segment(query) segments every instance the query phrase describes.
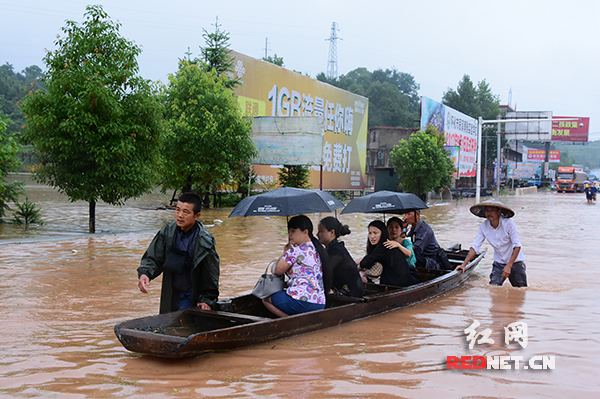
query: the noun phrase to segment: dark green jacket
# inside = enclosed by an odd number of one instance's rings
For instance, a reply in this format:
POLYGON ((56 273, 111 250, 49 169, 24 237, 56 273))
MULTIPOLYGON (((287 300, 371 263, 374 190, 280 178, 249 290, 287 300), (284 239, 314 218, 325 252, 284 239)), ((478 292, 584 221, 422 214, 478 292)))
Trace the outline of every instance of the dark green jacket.
MULTIPOLYGON (((194 259, 191 274, 194 305, 199 302, 204 302, 212 307, 217 303, 219 292, 218 288, 220 271, 219 267, 220 261, 215 248, 215 239, 204 227, 201 222, 196 221, 199 231, 195 242, 194 259)), ((138 278, 143 274, 147 275, 151 281, 163 273, 161 294, 160 313, 167 313, 177 309, 173 308, 174 302, 172 284, 172 274, 168 271, 163 271, 163 265, 172 243, 177 226, 176 222, 171 222, 161 229, 156 235, 143 256, 138 270, 138 278)))

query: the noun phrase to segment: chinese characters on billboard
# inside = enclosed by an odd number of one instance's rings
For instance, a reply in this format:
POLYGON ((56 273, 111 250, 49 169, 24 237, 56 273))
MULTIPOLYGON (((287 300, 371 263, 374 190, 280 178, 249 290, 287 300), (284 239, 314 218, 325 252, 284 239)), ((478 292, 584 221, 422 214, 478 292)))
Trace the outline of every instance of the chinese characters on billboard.
MULTIPOLYGON (((231 55, 235 58, 235 76, 241 80, 241 84, 236 87, 235 92, 242 110, 246 115, 287 117, 296 116, 315 116, 323 118, 324 137, 323 146, 323 189, 363 189, 366 163, 366 149, 368 102, 367 98, 345 91, 284 68, 232 51, 231 55)), ((274 183, 277 179, 277 173, 281 165, 255 165, 254 170, 259 179, 267 183, 274 183)), ((310 182, 313 188, 318 188, 320 183, 320 166, 313 165, 310 182)))
MULTIPOLYGON (((529 148, 527 151, 527 162, 545 162, 545 150, 533 149, 529 148)), ((560 150, 550 150, 549 157, 549 162, 560 162, 560 150)))
MULTIPOLYGON (((581 142, 588 142, 589 122, 590 117, 582 117, 577 120, 557 121, 552 121, 552 141, 581 142)), ((563 118, 567 119, 575 117, 554 117, 558 119, 563 118)))
POLYGON ((460 168, 459 172, 461 177, 472 177, 476 176, 477 137, 478 123, 475 119, 470 117, 440 103, 426 97, 421 97, 421 114, 420 127, 423 131, 429 125, 433 125, 438 131, 444 132, 446 139, 446 146, 460 146, 460 158, 457 162, 460 168))

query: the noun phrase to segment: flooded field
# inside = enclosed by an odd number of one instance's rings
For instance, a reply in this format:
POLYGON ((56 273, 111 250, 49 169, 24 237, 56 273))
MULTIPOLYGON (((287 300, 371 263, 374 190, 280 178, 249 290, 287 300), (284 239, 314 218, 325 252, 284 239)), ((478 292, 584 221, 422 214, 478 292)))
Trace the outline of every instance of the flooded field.
MULTIPOLYGON (((158 229, 173 219, 172 211, 155 209, 170 200, 170 194, 155 193, 127 203, 125 207, 97 206, 97 235, 87 235, 87 203, 69 203, 67 198, 46 187, 30 184, 27 188, 29 199, 41 207, 45 225, 24 230, 20 227, 0 224, 0 397, 5 398, 353 398, 450 398, 597 397, 600 389, 596 371, 600 368, 600 275, 599 260, 600 205, 586 203, 584 195, 546 192, 525 196, 504 196, 499 199, 514 209, 527 265, 529 288, 489 287, 488 282, 493 256, 491 251, 463 287, 422 303, 330 329, 227 352, 184 360, 165 360, 128 352, 117 340, 112 329, 119 321, 158 313, 160 281, 152 281, 149 295, 138 292, 136 271, 142 254, 158 229), (489 356, 493 355, 532 356, 555 356, 555 370, 446 370, 446 356, 489 356), (524 349, 515 343, 505 344, 503 328, 516 321, 528 323, 528 346, 524 349), (492 331, 493 344, 477 344, 470 350, 464 332, 475 320, 492 331)), ((231 209, 203 210, 201 219, 215 237, 221 260, 220 299, 249 292, 269 261, 279 256, 287 237, 284 218, 227 218, 231 209)), ((442 247, 458 242, 468 248, 482 220, 468 213, 475 199, 465 199, 423 210, 423 218, 432 226, 442 247)), ((343 240, 356 258, 364 254, 367 224, 375 217, 359 214, 339 217, 354 232, 343 240)), ((328 214, 310 215, 314 223, 328 214)))

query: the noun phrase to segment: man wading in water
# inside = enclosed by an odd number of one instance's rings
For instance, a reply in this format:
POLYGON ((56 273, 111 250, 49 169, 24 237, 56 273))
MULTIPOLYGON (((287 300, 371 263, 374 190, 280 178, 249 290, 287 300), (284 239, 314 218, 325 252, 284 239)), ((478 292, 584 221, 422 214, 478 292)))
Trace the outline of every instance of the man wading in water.
POLYGON ((516 225, 511 219, 515 215, 514 211, 495 199, 491 199, 473 206, 469 209, 474 215, 488 219, 483 222, 464 262, 454 270, 463 272, 469 261, 474 258, 486 238, 494 250, 494 259, 492 271, 490 275, 490 284, 501 286, 508 277, 513 287, 527 287, 525 258, 521 250, 521 246, 516 225))
POLYGON ((147 293, 150 282, 163 272, 161 295, 160 314, 196 306, 209 311, 216 303, 218 298, 219 268, 220 261, 215 248, 215 239, 198 220, 201 214, 201 198, 195 193, 183 193, 179 197, 175 213, 175 221, 168 224, 157 233, 141 260, 141 266, 137 269, 139 279, 138 286, 141 292, 147 293))

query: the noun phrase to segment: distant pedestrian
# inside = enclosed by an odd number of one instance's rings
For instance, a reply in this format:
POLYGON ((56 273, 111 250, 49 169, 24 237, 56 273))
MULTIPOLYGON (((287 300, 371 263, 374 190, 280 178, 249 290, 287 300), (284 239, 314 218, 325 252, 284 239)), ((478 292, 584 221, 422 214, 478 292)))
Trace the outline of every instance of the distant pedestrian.
POLYGON ((469 210, 475 215, 487 219, 482 224, 465 260, 456 270, 463 272, 466 266, 476 255, 479 251, 481 246, 486 239, 494 249, 494 260, 490 277, 490 284, 501 286, 507 277, 514 287, 527 287, 525 257, 521 250, 521 246, 516 225, 511 218, 515 215, 514 211, 495 199, 491 199, 473 206, 469 210))
POLYGON ((592 203, 596 194, 597 190, 595 186, 593 184, 591 187, 589 183, 586 183, 584 190, 584 192, 586 195, 587 203, 592 203))

